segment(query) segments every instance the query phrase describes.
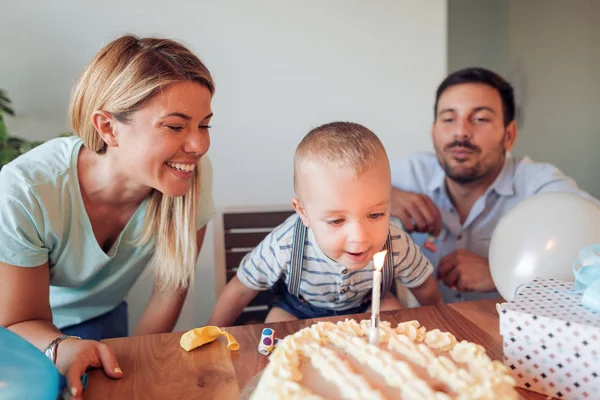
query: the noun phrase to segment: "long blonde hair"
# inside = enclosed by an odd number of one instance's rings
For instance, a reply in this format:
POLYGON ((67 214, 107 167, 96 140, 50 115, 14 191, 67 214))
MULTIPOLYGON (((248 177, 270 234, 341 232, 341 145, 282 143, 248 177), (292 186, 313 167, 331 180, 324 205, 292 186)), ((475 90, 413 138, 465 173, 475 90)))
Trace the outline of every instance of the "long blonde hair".
MULTIPOLYGON (((73 89, 69 112, 73 130, 82 140, 85 147, 99 154, 106 153, 107 145, 93 125, 92 116, 95 111, 104 110, 123 122, 127 122, 131 113, 143 107, 144 103, 167 86, 176 82, 193 81, 205 86, 214 95, 214 84, 210 73, 201 60, 183 45, 172 40, 157 38, 139 38, 132 35, 125 35, 113 41, 100 50, 83 71, 73 89)), ((193 281, 197 254, 196 235, 196 219, 200 190, 200 173, 198 164, 190 191, 186 195, 179 197, 170 197, 154 189, 149 198, 143 229, 138 245, 154 240, 155 248, 150 265, 153 269, 160 287, 164 289, 187 288, 193 281)))

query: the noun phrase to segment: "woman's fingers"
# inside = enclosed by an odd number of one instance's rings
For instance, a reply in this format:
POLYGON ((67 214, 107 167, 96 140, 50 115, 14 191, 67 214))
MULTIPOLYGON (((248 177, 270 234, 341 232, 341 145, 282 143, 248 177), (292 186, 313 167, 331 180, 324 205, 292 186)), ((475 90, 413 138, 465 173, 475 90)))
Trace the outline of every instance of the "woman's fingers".
POLYGON ((119 366, 114 353, 113 349, 109 346, 105 344, 100 343, 97 349, 98 351, 98 355, 104 370, 107 375, 112 378, 117 379, 122 377, 123 373, 119 366))
POLYGON ((88 364, 85 359, 81 359, 74 362, 70 365, 65 374, 66 382, 67 380, 66 386, 67 385, 66 389, 69 393, 71 395, 71 399, 76 400, 82 399, 82 395, 83 389, 82 385, 81 378, 86 371, 88 364))
POLYGON ((61 364, 67 366, 64 375, 66 379, 67 383, 66 391, 70 394, 70 398, 78 400, 82 399, 83 388, 81 378, 89 368, 103 368, 107 376, 116 379, 121 378, 123 374, 116 359, 114 352, 108 345, 94 341, 86 340, 68 340, 61 344, 61 346, 66 345, 57 353, 61 359, 61 364))

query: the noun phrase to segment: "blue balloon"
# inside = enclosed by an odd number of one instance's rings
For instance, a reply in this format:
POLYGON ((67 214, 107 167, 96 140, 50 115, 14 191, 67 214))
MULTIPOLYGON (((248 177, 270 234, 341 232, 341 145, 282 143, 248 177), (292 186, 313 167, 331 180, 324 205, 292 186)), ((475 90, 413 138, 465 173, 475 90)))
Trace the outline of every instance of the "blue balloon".
POLYGON ((5 400, 19 399, 46 400, 57 400, 61 387, 61 375, 51 361, 38 349, 21 337, 0 326, 0 399, 5 400))

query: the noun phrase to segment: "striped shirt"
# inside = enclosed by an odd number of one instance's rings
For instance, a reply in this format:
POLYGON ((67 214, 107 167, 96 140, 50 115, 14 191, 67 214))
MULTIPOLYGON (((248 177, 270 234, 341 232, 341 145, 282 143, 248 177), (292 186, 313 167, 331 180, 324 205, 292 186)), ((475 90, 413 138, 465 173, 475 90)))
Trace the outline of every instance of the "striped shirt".
MULTIPOLYGON (((317 307, 341 311, 360 306, 372 290, 373 266, 372 262, 360 270, 350 271, 340 264, 326 256, 317 245, 313 232, 308 227, 305 243, 302 274, 299 292, 303 299, 317 307)), ((294 226, 298 215, 293 215, 276 228, 254 249, 243 258, 237 272, 237 276, 244 285, 254 290, 269 290, 282 277, 288 285, 288 273, 290 269, 292 244, 294 233, 294 226)), ((390 224, 394 264, 394 276, 400 283, 409 288, 419 287, 432 273, 434 268, 408 235, 394 224, 390 224)))

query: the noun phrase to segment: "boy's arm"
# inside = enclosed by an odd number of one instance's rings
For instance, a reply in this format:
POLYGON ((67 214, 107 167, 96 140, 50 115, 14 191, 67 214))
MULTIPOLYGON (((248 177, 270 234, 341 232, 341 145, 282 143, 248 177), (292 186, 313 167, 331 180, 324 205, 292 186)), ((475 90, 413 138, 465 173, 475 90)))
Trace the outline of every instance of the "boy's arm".
POLYGON ((443 299, 437 282, 433 276, 434 269, 431 263, 412 239, 410 235, 405 232, 400 231, 396 226, 391 225, 390 230, 392 234, 392 244, 394 251, 395 277, 403 285, 409 289, 417 299, 421 305, 443 304, 443 299))
POLYGON ((285 223, 276 228, 263 239, 260 244, 244 257, 241 261, 235 277, 228 283, 223 292, 219 297, 208 323, 209 325, 224 326, 230 326, 237 318, 254 297, 262 290, 268 290, 278 281, 284 272, 281 257, 286 258, 281 252, 278 238, 289 223, 287 220, 285 223))
POLYGON ((258 290, 254 290, 247 287, 235 276, 230 281, 225 288, 223 292, 219 297, 207 325, 213 325, 221 327, 231 326, 250 302, 259 292, 258 290))
POLYGON ((426 279, 421 285, 410 289, 410 290, 422 306, 423 305, 428 305, 443 304, 444 302, 437 282, 431 274, 426 279))

